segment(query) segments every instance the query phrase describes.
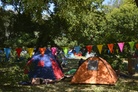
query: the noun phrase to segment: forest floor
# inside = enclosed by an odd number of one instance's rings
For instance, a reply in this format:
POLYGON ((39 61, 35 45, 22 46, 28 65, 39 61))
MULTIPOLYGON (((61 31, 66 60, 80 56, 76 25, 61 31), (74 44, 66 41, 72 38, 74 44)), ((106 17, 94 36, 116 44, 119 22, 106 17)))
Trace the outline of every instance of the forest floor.
MULTIPOLYGON (((79 84, 74 84, 76 85, 71 84, 71 79, 72 77, 67 78, 58 82, 51 84, 33 85, 18 85, 19 81, 25 80, 23 79, 24 77, 23 70, 22 70, 24 66, 22 62, 14 62, 10 63, 6 62, 7 63, 3 62, 5 63, 0 63, 0 81, 0 92, 138 92, 138 73, 136 73, 132 76, 126 75, 128 74, 123 74, 123 73, 120 75, 116 84, 111 86, 112 85, 101 85, 79 84)), ((68 60, 68 64, 67 65, 64 69, 65 72, 72 69, 77 69, 78 65, 78 59, 72 59, 68 60)))

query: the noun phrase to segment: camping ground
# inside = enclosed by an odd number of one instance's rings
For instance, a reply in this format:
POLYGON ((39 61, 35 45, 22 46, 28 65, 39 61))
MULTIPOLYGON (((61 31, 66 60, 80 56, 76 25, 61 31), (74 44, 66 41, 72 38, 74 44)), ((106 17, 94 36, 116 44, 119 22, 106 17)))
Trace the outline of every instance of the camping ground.
MULTIPOLYGON (((18 62, 0 62, 0 82, 0 92, 134 92, 138 91, 138 77, 137 73, 134 75, 130 77, 130 76, 128 77, 124 76, 120 76, 117 82, 114 86, 108 85, 94 85, 76 84, 74 85, 70 83, 71 79, 71 77, 60 81, 53 84, 33 85, 18 85, 18 82, 23 81, 27 81, 27 76, 23 74, 23 70, 24 66, 26 63, 25 61, 22 61, 18 62)), ((68 59, 68 64, 64 70, 65 72, 71 69, 74 69, 78 67, 78 59, 70 59, 69 61, 68 59)))

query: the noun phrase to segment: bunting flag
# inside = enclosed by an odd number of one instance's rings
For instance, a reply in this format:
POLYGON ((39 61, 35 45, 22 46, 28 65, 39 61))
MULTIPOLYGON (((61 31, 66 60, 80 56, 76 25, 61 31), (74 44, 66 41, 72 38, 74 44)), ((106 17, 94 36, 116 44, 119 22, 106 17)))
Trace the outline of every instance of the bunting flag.
MULTIPOLYGON (((121 42, 117 43, 119 47, 119 49, 115 49, 115 50, 118 54, 119 50, 121 52, 123 52, 124 48, 125 42, 121 42)), ((130 50, 133 50, 134 48, 135 47, 138 51, 138 43, 134 44, 136 43, 133 41, 129 42, 128 42, 130 46, 130 50)), ((4 51, 6 55, 6 58, 9 59, 10 51, 11 53, 11 48, 4 48, 4 51)), ((108 53, 113 53, 114 44, 110 43, 112 44, 107 44, 109 51, 108 49, 108 53)), ((30 57, 32 57, 34 50, 34 48, 27 48, 27 53, 28 53, 30 57)), ((97 48, 99 52, 99 54, 102 54, 103 46, 104 45, 97 45, 97 48)), ((93 45, 87 45, 86 48, 89 53, 91 53, 93 48, 93 45)), ((22 48, 16 48, 16 51, 19 58, 22 51, 22 48)), ((69 47, 62 47, 65 54, 66 56, 68 53, 69 47)), ((77 54, 80 50, 80 46, 75 46, 74 48, 77 54)))
POLYGON ((131 50, 133 50, 134 44, 134 42, 132 40, 130 43, 129 41, 130 49, 131 50))
POLYGON ((56 47, 52 47, 51 50, 52 54, 55 55, 57 54, 57 48, 56 47))
POLYGON ((138 49, 138 43, 135 44, 136 49, 138 49))
POLYGON ((100 54, 101 54, 103 46, 104 45, 97 45, 98 50, 100 54))
POLYGON ((30 57, 32 57, 34 50, 34 48, 27 48, 28 53, 30 57))
POLYGON ((116 51, 117 54, 119 52, 117 48, 116 51))
POLYGON ((16 50, 18 58, 20 58, 20 53, 22 52, 22 48, 16 48, 16 50))
POLYGON ((111 54, 112 52, 113 54, 113 50, 114 44, 110 43, 112 44, 107 44, 111 54))
POLYGON ((108 50, 108 55, 110 52, 110 50, 108 50))
POLYGON ((11 48, 4 48, 4 51, 6 55, 6 58, 9 59, 10 51, 11 53, 11 48))
POLYGON ((46 50, 46 48, 39 48, 40 54, 43 56, 46 50))
POLYGON ((74 48, 77 54, 78 52, 79 54, 80 48, 80 46, 75 46, 74 48))
POLYGON ((119 48, 122 53, 124 46, 124 42, 119 42, 121 43, 118 43, 119 48))
POLYGON ((86 48, 89 53, 93 52, 92 51, 92 45, 87 45, 86 48))
POLYGON ((70 48, 67 47, 62 47, 65 54, 66 56, 68 52, 68 50, 70 48))

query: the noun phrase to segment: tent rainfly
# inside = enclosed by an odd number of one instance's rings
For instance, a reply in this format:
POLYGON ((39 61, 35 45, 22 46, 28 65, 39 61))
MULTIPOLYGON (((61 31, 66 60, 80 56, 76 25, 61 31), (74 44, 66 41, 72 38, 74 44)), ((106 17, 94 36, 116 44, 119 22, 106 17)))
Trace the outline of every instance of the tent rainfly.
POLYGON ((73 76, 71 82, 73 84, 83 84, 81 83, 86 84, 105 84, 114 85, 117 81, 118 78, 116 73, 108 62, 100 57, 90 57, 86 59, 79 67, 73 76))

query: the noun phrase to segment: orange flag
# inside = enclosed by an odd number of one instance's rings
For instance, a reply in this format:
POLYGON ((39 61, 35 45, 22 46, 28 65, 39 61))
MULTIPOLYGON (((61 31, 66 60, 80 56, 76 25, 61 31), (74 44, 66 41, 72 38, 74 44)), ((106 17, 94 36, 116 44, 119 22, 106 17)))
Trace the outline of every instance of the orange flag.
POLYGON ((136 46, 136 49, 138 49, 138 43, 134 46, 136 46))
POLYGON ((112 44, 108 44, 108 47, 111 53, 113 53, 113 50, 114 44, 110 43, 112 44))
POLYGON ((42 56, 43 56, 46 50, 46 48, 39 48, 39 50, 42 56))

